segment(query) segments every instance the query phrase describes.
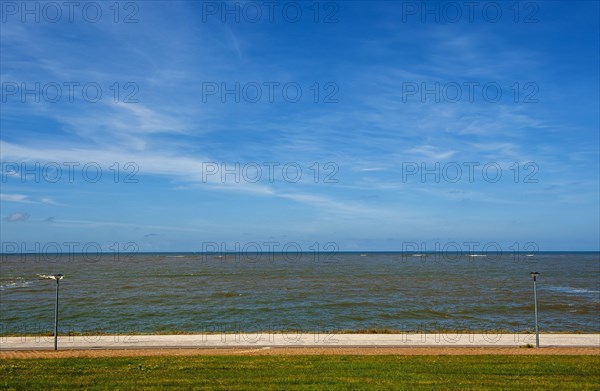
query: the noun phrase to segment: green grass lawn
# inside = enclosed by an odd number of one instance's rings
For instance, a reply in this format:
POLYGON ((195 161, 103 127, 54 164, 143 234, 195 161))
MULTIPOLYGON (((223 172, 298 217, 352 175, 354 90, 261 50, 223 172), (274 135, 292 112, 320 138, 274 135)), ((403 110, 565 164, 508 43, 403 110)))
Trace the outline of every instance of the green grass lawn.
POLYGON ((198 356, 106 358, 24 359, 0 359, 0 389, 16 389, 20 390, 81 388, 90 389, 164 389, 168 388, 193 389, 315 389, 468 389, 600 389, 600 356, 519 356, 497 355, 473 356, 335 356, 198 356))

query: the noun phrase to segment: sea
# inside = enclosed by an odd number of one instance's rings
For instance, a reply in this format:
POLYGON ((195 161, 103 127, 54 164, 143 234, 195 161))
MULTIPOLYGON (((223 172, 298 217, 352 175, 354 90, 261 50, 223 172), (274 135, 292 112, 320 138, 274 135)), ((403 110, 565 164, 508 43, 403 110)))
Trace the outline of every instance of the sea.
POLYGON ((361 253, 218 253, 54 254, 7 254, 0 256, 0 334, 50 333, 53 329, 57 282, 40 276, 64 274, 59 286, 59 332, 76 334, 123 333, 189 333, 290 331, 312 333, 340 331, 401 332, 434 332, 438 330, 527 332, 534 329, 534 284, 530 271, 539 272, 536 285, 540 332, 600 332, 600 256, 598 252, 567 252, 492 254, 371 252, 361 253))

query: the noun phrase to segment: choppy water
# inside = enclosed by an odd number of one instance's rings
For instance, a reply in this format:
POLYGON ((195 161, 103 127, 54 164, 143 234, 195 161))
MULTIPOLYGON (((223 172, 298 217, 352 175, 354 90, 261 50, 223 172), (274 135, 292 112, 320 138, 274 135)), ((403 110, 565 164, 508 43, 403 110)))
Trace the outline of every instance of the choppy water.
POLYGON ((3 333, 52 331, 56 282, 37 278, 39 274, 63 273, 65 278, 60 285, 60 331, 88 332, 231 331, 301 330, 308 332, 333 330, 394 329, 409 331, 444 329, 525 331, 533 328, 533 284, 528 272, 539 271, 538 296, 541 331, 571 331, 600 332, 600 259, 598 253, 539 253, 529 257, 524 254, 480 257, 458 255, 428 254, 420 257, 402 253, 330 254, 279 255, 275 254, 251 255, 225 254, 221 256, 197 254, 145 254, 93 257, 77 256, 8 255, 0 257, 0 319, 3 333))

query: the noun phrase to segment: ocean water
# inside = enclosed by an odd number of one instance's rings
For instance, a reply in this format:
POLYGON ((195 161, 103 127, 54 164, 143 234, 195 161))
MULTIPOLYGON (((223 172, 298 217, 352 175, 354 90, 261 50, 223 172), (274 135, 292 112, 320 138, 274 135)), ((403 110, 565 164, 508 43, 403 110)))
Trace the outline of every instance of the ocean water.
POLYGON ((55 281, 39 279, 40 274, 63 273, 65 277, 60 284, 60 332, 98 332, 121 333, 166 332, 240 332, 292 330, 307 332, 322 332, 336 330, 392 329, 403 331, 468 330, 505 330, 509 332, 523 332, 533 329, 533 284, 529 271, 540 272, 537 286, 540 330, 544 332, 600 332, 600 255, 595 253, 552 253, 488 255, 475 257, 462 254, 429 253, 420 255, 399 253, 221 254, 106 254, 101 256, 65 255, 4 255, 0 257, 0 333, 22 333, 51 332, 54 318, 55 281))

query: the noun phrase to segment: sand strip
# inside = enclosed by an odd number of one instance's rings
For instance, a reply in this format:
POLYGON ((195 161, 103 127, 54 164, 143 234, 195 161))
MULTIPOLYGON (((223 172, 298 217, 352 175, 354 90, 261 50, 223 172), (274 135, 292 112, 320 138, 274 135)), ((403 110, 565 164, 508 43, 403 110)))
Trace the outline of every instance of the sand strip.
POLYGON ((43 351, 0 351, 0 359, 65 358, 127 357, 154 356, 187 356, 194 355, 211 356, 232 355, 247 356, 302 355, 600 355, 600 348, 504 348, 482 347, 477 348, 469 347, 465 348, 447 347, 421 347, 417 348, 411 347, 402 348, 394 347, 365 347, 359 348, 333 347, 319 348, 321 347, 287 348, 276 347, 272 348, 243 349, 235 348, 178 349, 107 349, 85 350, 43 351))

